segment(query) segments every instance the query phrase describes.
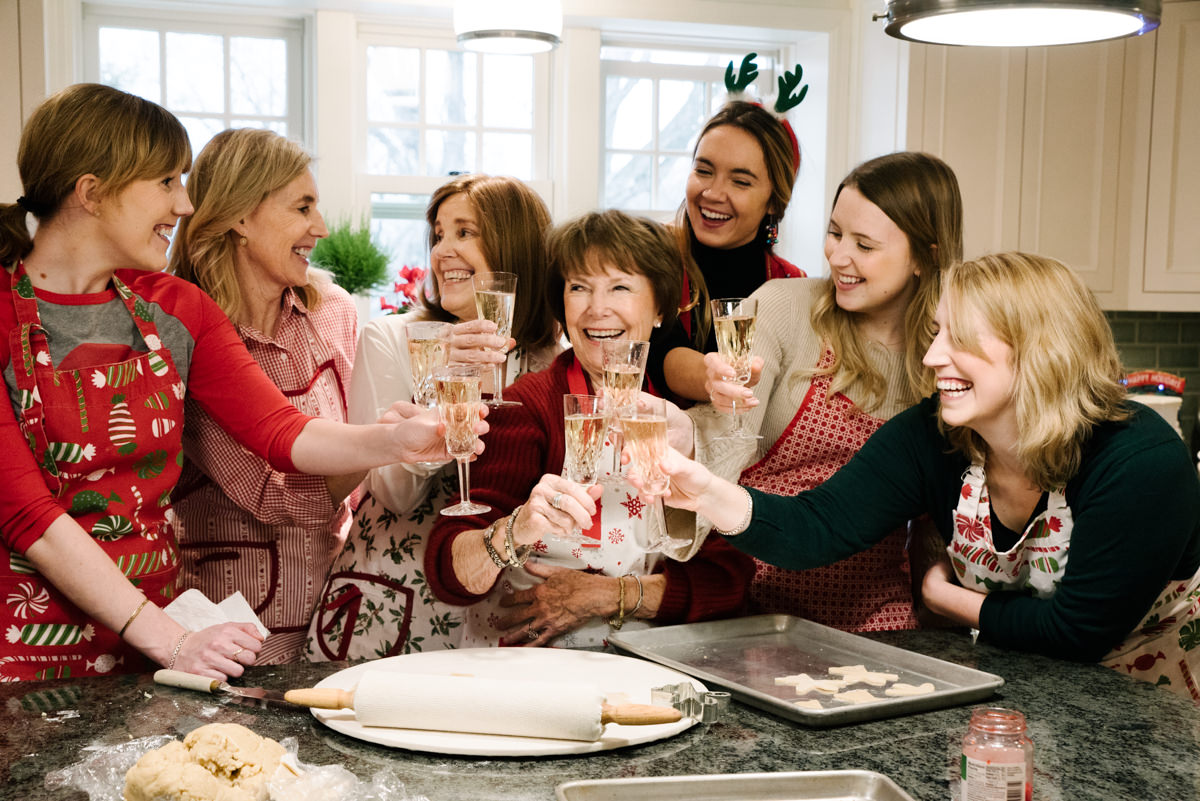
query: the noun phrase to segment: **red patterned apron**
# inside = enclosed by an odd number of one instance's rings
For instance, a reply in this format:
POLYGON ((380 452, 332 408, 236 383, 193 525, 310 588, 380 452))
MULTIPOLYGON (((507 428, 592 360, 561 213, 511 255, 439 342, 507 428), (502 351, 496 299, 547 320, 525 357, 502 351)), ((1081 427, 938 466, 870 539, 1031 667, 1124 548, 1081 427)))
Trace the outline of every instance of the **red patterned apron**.
MULTIPOLYGON (((114 276, 112 282, 148 349, 124 362, 60 371, 53 366, 31 283, 19 263, 10 278, 17 323, 9 339, 20 400, 19 420, 46 483, 59 502, 147 597, 161 606, 174 596, 179 561, 169 505, 170 495, 180 472, 184 384, 158 334, 150 307, 114 276)), ((62 678, 146 670, 149 661, 110 630, 75 607, 23 557, 0 544, 0 595, 4 600, 0 620, 5 639, 0 664, 0 681, 62 678)))
MULTIPOLYGON (((751 606, 756 612, 790 614, 847 631, 872 631, 914 629, 918 626, 913 607, 911 573, 906 552, 907 531, 899 529, 871 548, 832 565, 800 571, 784 569, 756 560, 756 574, 750 589, 751 606)), ((743 471, 739 484, 779 495, 794 495, 818 486, 844 465, 885 421, 862 412, 840 392, 826 402, 831 377, 821 374, 814 376, 809 389, 794 418, 761 461, 743 471)), ((823 368, 833 362, 833 352, 826 347, 816 367, 823 368)))

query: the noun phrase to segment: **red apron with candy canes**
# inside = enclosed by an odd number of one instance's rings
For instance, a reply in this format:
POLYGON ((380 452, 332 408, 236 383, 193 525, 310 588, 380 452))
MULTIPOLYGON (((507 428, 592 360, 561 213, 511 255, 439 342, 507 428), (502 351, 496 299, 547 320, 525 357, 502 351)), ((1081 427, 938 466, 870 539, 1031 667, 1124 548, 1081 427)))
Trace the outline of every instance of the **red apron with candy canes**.
MULTIPOLYGON (((1066 571, 1074 517, 1061 491, 1048 492, 1046 510, 1035 518, 1010 550, 998 553, 992 541, 990 503, 983 466, 973 464, 962 477, 964 481, 954 518, 954 535, 947 551, 961 585, 983 593, 1006 588, 1026 589, 1042 600, 1052 596, 1066 571)), ((1103 658, 1102 664, 1200 701, 1200 690, 1197 686, 1200 669, 1200 573, 1190 579, 1170 582, 1141 621, 1124 641, 1103 658)))
MULTIPOLYGON (((784 569, 756 560, 756 573, 749 591, 754 611, 791 614, 847 631, 913 630, 918 625, 913 608, 911 573, 906 552, 907 532, 902 529, 893 532, 871 548, 831 565, 799 571, 784 569)), ((743 471, 739 484, 779 495, 794 495, 818 486, 844 465, 885 421, 861 412, 841 392, 826 401, 831 376, 821 374, 814 376, 808 391, 792 421, 761 461, 743 471)), ((832 363, 833 352, 826 348, 816 367, 823 368, 832 363)))
MULTIPOLYGON (((167 349, 161 345, 150 307, 114 276, 111 282, 149 350, 121 362, 59 371, 52 363, 31 282, 20 263, 11 275, 13 300, 18 324, 12 331, 10 344, 20 401, 18 419, 47 485, 63 507, 150 600, 164 606, 174 595, 179 559, 169 509, 170 493, 179 475, 184 385, 167 349)), ((0 664, 0 681, 62 678, 144 670, 149 662, 114 633, 75 607, 22 556, 0 545, 0 598, 0 626, 5 638, 0 664)))

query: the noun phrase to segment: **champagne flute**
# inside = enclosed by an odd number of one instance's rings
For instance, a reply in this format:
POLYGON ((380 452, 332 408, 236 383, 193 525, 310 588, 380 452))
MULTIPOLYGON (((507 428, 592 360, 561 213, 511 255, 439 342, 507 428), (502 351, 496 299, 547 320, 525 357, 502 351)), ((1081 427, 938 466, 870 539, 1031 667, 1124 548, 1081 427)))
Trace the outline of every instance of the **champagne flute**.
POLYGON ((690 541, 670 537, 666 527, 661 497, 669 488, 669 478, 660 467, 668 447, 666 401, 661 398, 644 396, 619 412, 621 431, 630 453, 630 470, 641 482, 645 494, 656 496, 651 504, 648 521, 650 530, 646 545, 647 552, 659 552, 685 545, 690 541))
POLYGON ((620 473, 621 433, 618 420, 621 411, 635 406, 641 389, 650 345, 649 341, 631 340, 608 340, 601 343, 603 355, 602 372, 602 393, 605 398, 610 418, 609 429, 613 442, 613 461, 612 476, 617 477, 620 473))
MULTIPOLYGON (((477 312, 479 318, 493 321, 497 326, 497 335, 507 340, 511 335, 512 322, 515 303, 515 290, 518 276, 514 273, 494 272, 484 275, 476 275, 472 277, 477 312)), ((486 402, 492 407, 521 405, 520 402, 503 400, 503 391, 507 361, 494 365, 494 389, 492 398, 486 402)))
MULTIPOLYGON (((412 402, 426 408, 433 408, 438 404, 434 376, 437 371, 447 365, 453 329, 453 324, 436 321, 408 322, 404 327, 413 385, 412 402)), ((417 462, 417 466, 427 469, 441 467, 440 462, 417 462)))
POLYGON ((435 375, 436 394, 439 414, 445 427, 446 449, 457 461, 461 502, 442 509, 441 514, 449 516, 458 516, 488 512, 491 507, 470 502, 469 461, 473 455, 477 438, 474 427, 479 418, 479 408, 481 401, 481 379, 478 365, 453 365, 442 368, 435 375))
MULTIPOLYGON (((710 300, 719 354, 734 368, 735 376, 724 380, 744 386, 749 380, 751 373, 751 354, 753 343, 757 301, 749 298, 726 298, 710 300)), ((761 439, 760 435, 746 431, 744 427, 744 414, 739 414, 734 400, 733 403, 734 426, 732 431, 720 439, 761 439)))
MULTIPOLYGON (((564 462, 562 475, 570 481, 587 486, 596 484, 599 477, 599 463, 604 444, 604 437, 608 422, 602 398, 592 395, 567 394, 563 395, 565 445, 564 462)), ((569 536, 555 539, 577 544, 584 541, 581 528, 574 525, 569 536)))

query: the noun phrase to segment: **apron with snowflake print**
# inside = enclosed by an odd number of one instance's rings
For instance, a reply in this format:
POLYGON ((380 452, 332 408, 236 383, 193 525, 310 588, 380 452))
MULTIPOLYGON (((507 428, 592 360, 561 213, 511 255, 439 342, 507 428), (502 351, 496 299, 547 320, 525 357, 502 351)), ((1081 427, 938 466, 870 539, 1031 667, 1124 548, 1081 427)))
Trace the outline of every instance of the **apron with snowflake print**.
MULTIPOLYGON (((184 385, 170 354, 160 341, 151 308, 114 276, 113 289, 128 311, 147 349, 121 362, 60 371, 52 363, 33 288, 20 263, 11 275, 13 300, 18 324, 12 331, 10 345, 19 398, 18 419, 48 487, 68 513, 150 600, 162 607, 174 597, 179 560, 169 503, 180 469, 184 385)), ((0 592, 5 601, 0 616, 5 643, 0 663, 0 681, 61 678, 143 671, 150 663, 113 632, 74 606, 22 556, 1 546, 0 592)))
MULTIPOLYGON (((984 468, 976 463, 966 470, 955 514, 953 538, 947 550, 956 575, 963 586, 983 593, 1004 589, 1026 589, 1042 600, 1052 596, 1066 570, 1074 518, 1061 491, 1047 493, 1047 508, 1028 525, 1015 545, 1006 551, 998 553, 992 541, 990 503, 984 468)), ((1197 679, 1200 669, 1200 573, 1186 581, 1170 581, 1138 626, 1100 662, 1104 665, 1200 701, 1197 679)))
MULTIPOLYGON (((905 630, 918 627, 913 604, 910 569, 906 551, 907 531, 900 528, 867 550, 828 566, 798 571, 776 567, 756 559, 756 573, 749 592, 753 610, 760 612, 791 614, 847 631, 905 630)), ((853 402, 839 392, 827 400, 830 375, 815 375, 800 407, 786 429, 762 459, 741 473, 739 484, 779 495, 794 495, 822 484, 850 459, 885 421, 857 410, 853 402)), ((821 369, 832 363, 833 352, 827 347, 817 365, 821 369)))

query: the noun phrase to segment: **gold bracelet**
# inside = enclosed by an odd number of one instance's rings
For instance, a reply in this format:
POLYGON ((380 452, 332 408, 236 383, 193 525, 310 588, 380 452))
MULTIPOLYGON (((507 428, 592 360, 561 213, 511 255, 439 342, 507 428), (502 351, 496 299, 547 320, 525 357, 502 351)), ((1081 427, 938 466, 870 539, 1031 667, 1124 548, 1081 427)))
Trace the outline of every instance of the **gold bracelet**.
POLYGON ((178 656, 186 639, 189 636, 190 632, 184 631, 177 640, 170 660, 167 666, 167 669, 174 669, 178 656))
POLYGON ((752 520, 753 514, 753 500, 751 495, 745 487, 739 487, 746 499, 747 508, 743 519, 734 527, 726 531, 721 529, 714 524, 712 529, 723 536, 734 536, 744 532, 749 526, 752 520))
POLYGON ((628 614, 628 618, 634 618, 642 606, 644 598, 644 587, 640 576, 632 573, 625 574, 634 578, 638 588, 638 596, 636 604, 628 614))
POLYGON ((618 595, 618 610, 616 616, 608 619, 607 623, 615 629, 619 630, 625 621, 625 601, 623 576, 617 578, 619 590, 618 595))
POLYGON ((507 519, 505 544, 508 560, 508 566, 521 568, 528 560, 534 548, 532 545, 515 546, 514 529, 515 520, 524 505, 520 505, 513 510, 507 519))
POLYGON ((503 560, 495 548, 493 542, 493 537, 501 520, 496 520, 483 531, 483 541, 488 555, 496 566, 501 569, 507 566, 506 562, 503 560))
POLYGON ((144 597, 141 603, 140 603, 129 617, 118 633, 118 636, 122 638, 132 622, 140 613, 149 601, 149 597, 144 597))

